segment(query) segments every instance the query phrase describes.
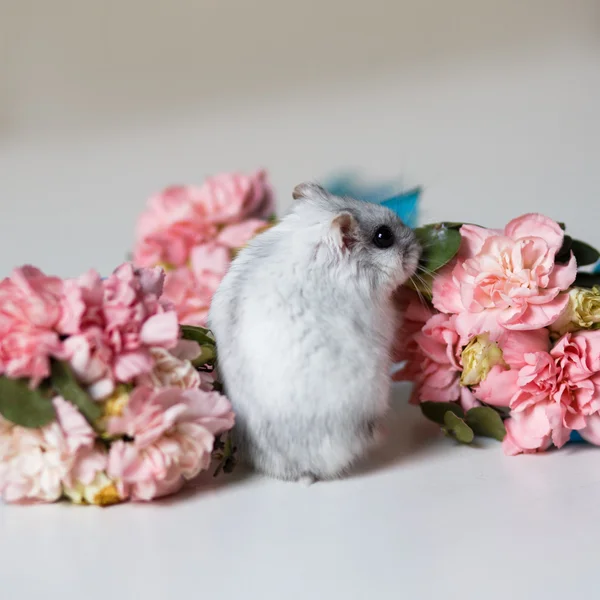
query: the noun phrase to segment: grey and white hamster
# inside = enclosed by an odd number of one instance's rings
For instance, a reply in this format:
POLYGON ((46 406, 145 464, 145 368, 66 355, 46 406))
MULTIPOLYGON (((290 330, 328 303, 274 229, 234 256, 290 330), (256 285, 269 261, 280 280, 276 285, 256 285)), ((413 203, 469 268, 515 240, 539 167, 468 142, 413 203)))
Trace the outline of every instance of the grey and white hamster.
POLYGON ((236 258, 212 301, 208 324, 217 339, 220 373, 236 414, 235 441, 242 456, 259 471, 285 480, 334 478, 343 474, 373 443, 389 404, 391 348, 398 317, 392 300, 393 292, 416 271, 421 251, 414 233, 391 211, 379 205, 333 196, 316 184, 302 184, 294 190, 294 209, 275 226, 255 238, 236 258))

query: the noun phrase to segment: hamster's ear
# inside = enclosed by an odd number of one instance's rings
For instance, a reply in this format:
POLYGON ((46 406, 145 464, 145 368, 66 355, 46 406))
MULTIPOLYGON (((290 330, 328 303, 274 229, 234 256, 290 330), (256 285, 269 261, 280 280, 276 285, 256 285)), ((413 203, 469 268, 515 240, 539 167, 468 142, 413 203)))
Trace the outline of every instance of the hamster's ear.
POLYGON ((306 182, 298 185, 294 188, 292 195, 294 200, 323 198, 326 198, 328 195, 325 189, 315 183, 306 182))
POLYGON ((348 212, 342 212, 335 216, 331 223, 330 230, 330 238, 333 246, 342 252, 349 251, 358 239, 358 224, 354 216, 348 212))

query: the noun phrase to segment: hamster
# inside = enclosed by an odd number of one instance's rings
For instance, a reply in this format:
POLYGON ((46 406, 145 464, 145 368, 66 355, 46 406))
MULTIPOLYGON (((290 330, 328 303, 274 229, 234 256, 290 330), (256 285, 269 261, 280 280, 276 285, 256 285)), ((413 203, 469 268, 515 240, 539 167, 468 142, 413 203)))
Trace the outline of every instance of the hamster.
POLYGON ((421 251, 414 233, 391 210, 375 204, 330 195, 318 185, 308 183, 295 187, 293 210, 276 225, 255 238, 237 256, 214 296, 209 315, 209 326, 217 339, 218 367, 227 394, 237 415, 234 439, 240 453, 256 470, 279 479, 309 481, 338 478, 373 445, 389 404, 391 350, 398 320, 392 294, 416 271, 421 251))

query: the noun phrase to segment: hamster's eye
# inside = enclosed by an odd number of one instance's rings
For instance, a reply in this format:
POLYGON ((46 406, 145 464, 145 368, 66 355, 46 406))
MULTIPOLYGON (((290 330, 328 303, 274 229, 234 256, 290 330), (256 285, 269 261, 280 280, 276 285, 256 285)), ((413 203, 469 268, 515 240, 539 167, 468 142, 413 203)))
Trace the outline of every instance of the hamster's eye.
POLYGON ((383 225, 378 228, 375 233, 373 238, 373 242, 376 247, 383 249, 390 248, 394 243, 395 240, 393 232, 390 227, 383 225))

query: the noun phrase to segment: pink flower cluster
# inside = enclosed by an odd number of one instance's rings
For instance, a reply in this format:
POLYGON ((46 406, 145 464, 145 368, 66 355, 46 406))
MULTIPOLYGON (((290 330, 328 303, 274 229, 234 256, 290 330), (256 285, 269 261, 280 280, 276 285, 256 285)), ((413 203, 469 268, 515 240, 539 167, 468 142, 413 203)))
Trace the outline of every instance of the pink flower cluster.
POLYGON ((11 277, 0 282, 0 373, 12 378, 30 377, 34 387, 49 374, 49 357, 62 358, 67 354, 60 337, 78 332, 81 313, 81 305, 64 294, 64 281, 55 277, 47 277, 39 270, 31 266, 26 266, 14 271, 11 277))
POLYGON ((177 314, 170 304, 161 299, 163 287, 164 274, 160 268, 135 270, 131 264, 127 263, 118 268, 110 277, 103 281, 96 272, 91 271, 77 280, 65 283, 66 293, 72 303, 79 306, 80 319, 77 332, 66 339, 64 343, 66 356, 79 380, 90 387, 90 393, 97 398, 106 397, 113 392, 115 383, 127 383, 150 371, 153 365, 151 349, 158 347, 169 349, 176 345, 179 333, 177 314))
POLYGON ((10 413, 3 415, 0 402, 0 496, 9 502, 41 501, 46 503, 65 497, 75 502, 105 505, 127 500, 144 501, 173 493, 210 464, 215 437, 232 428, 235 419, 228 399, 213 390, 213 374, 198 371, 192 363, 203 352, 196 342, 179 339, 179 325, 174 307, 162 298, 163 276, 161 269, 138 269, 125 263, 104 281, 93 270, 78 279, 66 280, 47 276, 34 267, 21 267, 0 284, 0 376, 5 379, 28 379, 31 394, 37 394, 40 382, 56 417, 41 427, 27 427, 9 421, 10 413), (69 364, 75 383, 102 416, 89 423, 66 392, 61 397, 54 380, 52 360, 69 364))
POLYGON ((431 306, 426 305, 415 295, 407 291, 405 317, 396 359, 405 365, 395 376, 395 380, 409 380, 415 382, 413 401, 457 402, 466 410, 483 404, 510 410, 503 447, 506 454, 528 453, 565 445, 574 430, 592 443, 600 444, 600 330, 589 328, 564 333, 554 327, 570 309, 569 293, 578 271, 574 256, 559 265, 556 258, 563 245, 564 235, 560 225, 540 214, 528 214, 513 220, 501 232, 464 224, 460 230, 462 242, 457 256, 434 277, 431 306))
POLYGON ((108 458, 108 473, 117 483, 120 496, 137 500, 148 500, 174 493, 179 490, 185 481, 193 478, 209 466, 215 436, 232 428, 234 421, 230 404, 225 397, 216 392, 205 392, 198 389, 165 388, 157 390, 141 385, 133 391, 121 416, 111 417, 106 431, 112 436, 128 436, 112 444, 108 458))
POLYGON ((267 227, 274 213, 274 196, 265 171, 259 171, 250 175, 235 173, 224 173, 208 178, 200 187, 188 186, 169 187, 149 200, 148 207, 138 221, 134 251, 134 262, 141 267, 162 266, 167 272, 163 296, 174 304, 181 324, 204 325, 212 297, 228 268, 234 254, 259 232, 267 227))

